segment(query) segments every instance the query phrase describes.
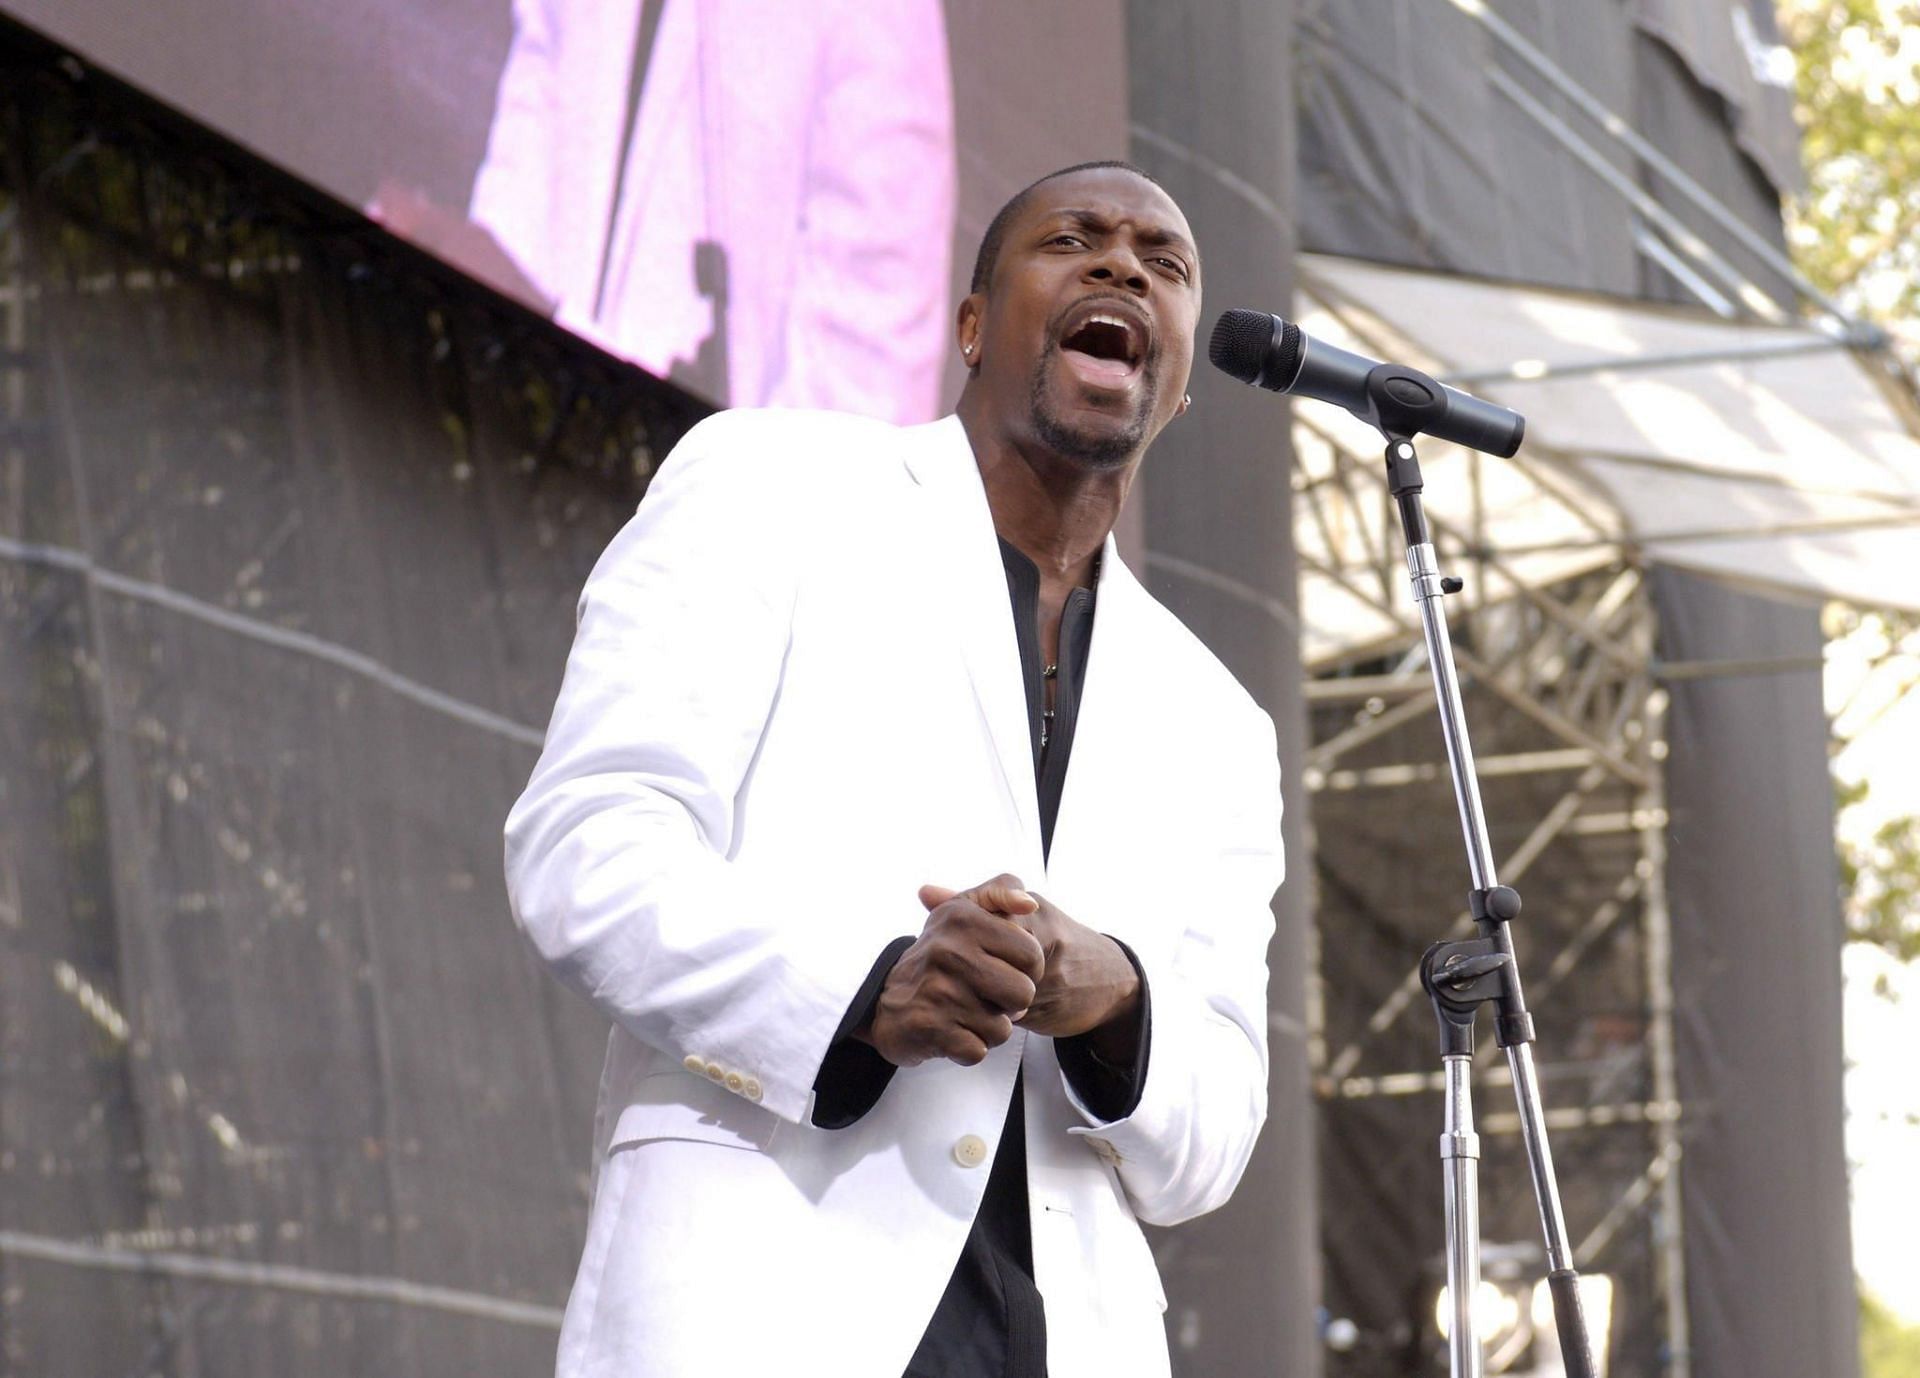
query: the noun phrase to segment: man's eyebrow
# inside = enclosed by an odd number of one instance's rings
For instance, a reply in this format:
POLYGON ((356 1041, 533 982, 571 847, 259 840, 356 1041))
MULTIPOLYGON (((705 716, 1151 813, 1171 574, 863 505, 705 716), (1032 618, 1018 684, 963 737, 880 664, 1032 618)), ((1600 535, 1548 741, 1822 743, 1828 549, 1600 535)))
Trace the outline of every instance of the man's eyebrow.
MULTIPOLYGON (((1197 247, 1184 235, 1168 226, 1146 225, 1139 228, 1138 237, 1145 244, 1172 247, 1180 250, 1197 261, 1199 257, 1197 247)), ((1101 233, 1110 232, 1112 222, 1101 212, 1085 208, 1063 208, 1053 212, 1053 218, 1067 220, 1088 231, 1101 233)))

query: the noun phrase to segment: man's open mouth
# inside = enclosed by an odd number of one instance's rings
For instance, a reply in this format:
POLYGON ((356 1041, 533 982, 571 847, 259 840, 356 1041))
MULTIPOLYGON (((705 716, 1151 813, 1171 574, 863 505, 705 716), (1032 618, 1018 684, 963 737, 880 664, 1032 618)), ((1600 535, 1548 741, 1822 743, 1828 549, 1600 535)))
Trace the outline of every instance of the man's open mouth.
POLYGON ((1147 331, 1143 324, 1128 313, 1103 306, 1078 313, 1079 319, 1070 323, 1060 342, 1062 353, 1082 378, 1098 386, 1123 387, 1138 373, 1147 351, 1147 331))

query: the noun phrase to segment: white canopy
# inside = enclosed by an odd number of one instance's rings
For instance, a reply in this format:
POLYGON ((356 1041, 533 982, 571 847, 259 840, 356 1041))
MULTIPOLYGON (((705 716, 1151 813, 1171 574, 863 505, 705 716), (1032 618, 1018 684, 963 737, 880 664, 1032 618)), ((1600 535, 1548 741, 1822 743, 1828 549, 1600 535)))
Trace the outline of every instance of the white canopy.
MULTIPOLYGON (((1488 578, 1537 587, 1613 561, 1622 553, 1808 596, 1920 610, 1920 434, 1911 401, 1873 355, 1859 355, 1820 330, 1732 322, 1698 310, 1400 269, 1320 255, 1301 255, 1295 319, 1314 338, 1415 367, 1527 415, 1527 441, 1514 461, 1492 459, 1428 440, 1420 445, 1427 509, 1443 536, 1489 553, 1488 578)), ((1380 436, 1337 408, 1301 401, 1295 407, 1300 496, 1296 519, 1309 664, 1402 637, 1414 617, 1403 579, 1380 580, 1381 557, 1402 541, 1385 494, 1380 436)))

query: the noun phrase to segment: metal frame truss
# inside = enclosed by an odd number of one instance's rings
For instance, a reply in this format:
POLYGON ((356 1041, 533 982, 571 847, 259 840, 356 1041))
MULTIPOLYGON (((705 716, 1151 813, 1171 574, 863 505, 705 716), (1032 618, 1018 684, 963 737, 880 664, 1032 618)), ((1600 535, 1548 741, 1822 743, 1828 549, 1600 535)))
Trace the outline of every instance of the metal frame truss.
MULTIPOLYGON (((1619 1275, 1614 1313, 1667 1374, 1686 1377, 1688 1342, 1679 1190, 1683 1109, 1677 1096, 1665 878, 1665 693, 1654 667, 1656 617, 1641 574, 1625 551, 1546 588, 1531 586, 1492 543, 1479 501, 1469 522, 1433 520, 1443 568, 1468 580, 1450 619, 1500 876, 1526 896, 1515 939, 1541 1032, 1538 1048, 1579 1268, 1619 1275)), ((1309 1009, 1310 1055, 1326 1165, 1331 1154, 1385 1151, 1409 1165, 1430 1157, 1443 1088, 1431 1011, 1417 981, 1417 959, 1429 942, 1470 935, 1466 873, 1423 643, 1377 456, 1356 454, 1308 417, 1296 422, 1295 522, 1301 553, 1304 624, 1315 621, 1314 589, 1339 590, 1400 633, 1308 666, 1309 743, 1304 782, 1313 799, 1316 963, 1309 1009), (1378 1146, 1381 1134, 1417 1134, 1415 1145, 1378 1146)), ((1488 1035, 1479 1048, 1490 1191, 1513 1199, 1488 1213, 1486 1229, 1523 1242, 1532 1204, 1503 1060, 1488 1035)), ((1438 1234, 1438 1161, 1393 1195, 1357 1207, 1391 1215, 1404 1205, 1415 1236, 1430 1205, 1438 1234)), ((1368 1288, 1343 1284, 1333 1231, 1398 1222, 1353 1220, 1354 1201, 1327 1199, 1330 1307, 1352 1305, 1368 1288)), ((1390 1333, 1391 1316, 1353 1316, 1362 1333, 1390 1333)), ((1373 1373, 1359 1360, 1330 1364, 1329 1373, 1373 1373)), ((1543 485, 1541 496, 1564 505, 1572 495, 1543 485)))

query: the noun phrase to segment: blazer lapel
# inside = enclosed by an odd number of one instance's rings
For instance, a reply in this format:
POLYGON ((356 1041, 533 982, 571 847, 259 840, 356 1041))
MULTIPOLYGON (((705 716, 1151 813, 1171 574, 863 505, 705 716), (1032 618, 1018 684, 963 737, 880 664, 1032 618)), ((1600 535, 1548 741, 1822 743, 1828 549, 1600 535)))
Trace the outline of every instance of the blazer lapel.
MULTIPOLYGON (((675 143, 674 117, 695 101, 702 57, 700 27, 706 18, 702 7, 668 3, 662 9, 642 79, 625 169, 616 166, 614 181, 620 189, 620 203, 610 208, 611 237, 603 237, 599 248, 609 271, 623 270, 623 265, 610 261, 633 236, 632 225, 642 222, 658 203, 668 204, 696 241, 712 228, 705 225, 701 163, 711 150, 675 143)), ((642 5, 635 0, 621 0, 604 7, 623 27, 607 35, 612 48, 624 56, 616 99, 619 121, 610 161, 617 165, 626 131, 628 84, 632 77, 642 5)), ((705 141, 705 109, 697 109, 691 124, 696 141, 705 141)), ((683 270, 691 276, 691 258, 683 270)))
POLYGON ((1073 867, 1081 833, 1103 838, 1102 819, 1113 810, 1124 809, 1139 779, 1143 688, 1155 681, 1158 671, 1143 643, 1146 592, 1122 562, 1111 534, 1105 544, 1095 605, 1093 631, 1061 802, 1054 829, 1049 871, 1073 867))
POLYGON ((933 568, 930 612, 948 622, 979 707, 993 741, 1008 801, 1037 859, 1040 833, 1030 733, 1005 569, 974 457, 959 418, 953 416, 904 432, 909 439, 905 464, 920 487, 933 568))

